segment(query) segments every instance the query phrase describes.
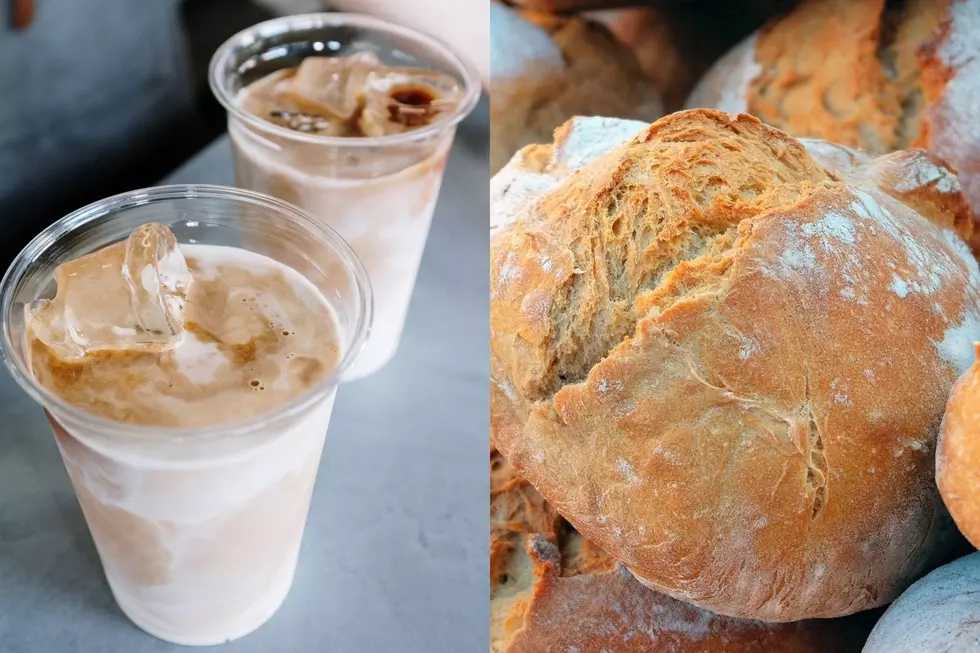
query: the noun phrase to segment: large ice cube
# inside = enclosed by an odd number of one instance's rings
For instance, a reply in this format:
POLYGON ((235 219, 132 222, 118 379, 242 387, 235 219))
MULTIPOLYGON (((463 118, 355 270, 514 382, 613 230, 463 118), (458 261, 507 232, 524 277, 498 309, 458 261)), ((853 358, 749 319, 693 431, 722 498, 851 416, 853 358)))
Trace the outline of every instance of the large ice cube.
POLYGON ((292 87, 282 93, 285 97, 303 110, 312 113, 317 113, 346 121, 354 117, 362 105, 364 91, 373 72, 383 66, 375 54, 370 52, 362 52, 346 57, 329 58, 325 57, 309 57, 303 60, 292 79, 292 87))
POLYGON ((364 136, 382 136, 416 129, 435 121, 443 112, 452 110, 459 100, 459 85, 453 77, 442 73, 408 69, 386 67, 371 74, 366 81, 364 89, 363 109, 358 119, 358 125, 364 136))
POLYGON ((53 300, 37 300, 28 309, 27 319, 32 333, 63 359, 76 359, 96 351, 162 351, 173 347, 183 334, 182 311, 192 279, 184 257, 172 232, 162 224, 150 223, 137 228, 126 240, 59 266, 55 271, 57 293, 53 300))

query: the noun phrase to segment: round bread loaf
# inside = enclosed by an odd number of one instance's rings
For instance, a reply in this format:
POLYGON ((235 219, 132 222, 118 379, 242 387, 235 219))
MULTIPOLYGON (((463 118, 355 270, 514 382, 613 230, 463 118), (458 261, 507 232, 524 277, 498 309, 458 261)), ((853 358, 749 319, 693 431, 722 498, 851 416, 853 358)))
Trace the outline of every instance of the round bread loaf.
POLYGON ((963 375, 955 385, 947 407, 937 452, 937 481, 941 495, 950 514, 965 537, 976 547, 980 547, 980 363, 976 363, 963 375))
POLYGON ((980 553, 973 553, 934 571, 914 584, 892 604, 874 628, 862 653, 957 653, 980 650, 980 601, 976 598, 980 590, 980 553))
POLYGON ((663 115, 663 106, 658 93, 643 73, 633 54, 602 25, 577 17, 562 17, 528 12, 518 13, 494 1, 491 5, 491 71, 490 92, 491 114, 491 174, 495 173, 519 149, 527 144, 549 140, 554 129, 572 116, 599 114, 651 121, 663 115))
POLYGON ((774 624, 718 616, 654 591, 640 584, 627 570, 568 526, 498 452, 492 450, 490 467, 491 489, 491 653, 692 653, 846 653, 859 651, 874 621, 864 614, 839 620, 816 620, 774 624))
POLYGON ((875 155, 909 147, 925 147, 949 162, 958 173, 975 214, 980 213, 980 127, 975 115, 980 99, 980 0, 908 0, 903 2, 880 0, 807 0, 788 15, 764 27, 723 57, 705 76, 686 103, 689 108, 708 107, 731 112, 747 112, 795 136, 818 138, 857 147, 875 155))
POLYGON ((599 118, 603 127, 590 131, 586 119, 559 128, 553 147, 531 147, 516 155, 492 185, 490 318, 492 438, 503 454, 578 531, 626 565, 649 586, 717 613, 773 621, 836 616, 886 604, 932 565, 952 527, 935 486, 935 441, 950 388, 973 359, 972 339, 980 333, 980 274, 966 244, 974 226, 955 177, 925 150, 914 150, 871 159, 856 151, 818 142, 804 144, 750 117, 699 109, 672 114, 646 128, 599 118), (612 135, 635 137, 616 146, 612 135))
POLYGON ((653 6, 635 6, 589 12, 584 15, 608 26, 611 32, 633 52, 645 73, 659 91, 668 113, 681 109, 699 79, 715 61, 748 33, 752 32, 777 13, 785 12, 790 5, 784 0, 743 0, 736 3, 703 2, 657 3, 653 6))
MULTIPOLYGON (((658 91, 668 112, 680 109, 704 68, 702 61, 710 52, 702 39, 699 48, 685 48, 685 38, 690 30, 678 29, 688 26, 651 7, 631 7, 629 8, 597 11, 586 14, 588 18, 606 25, 615 36, 634 53, 644 73, 658 91)), ((703 21, 698 21, 701 25, 703 38, 703 21)))

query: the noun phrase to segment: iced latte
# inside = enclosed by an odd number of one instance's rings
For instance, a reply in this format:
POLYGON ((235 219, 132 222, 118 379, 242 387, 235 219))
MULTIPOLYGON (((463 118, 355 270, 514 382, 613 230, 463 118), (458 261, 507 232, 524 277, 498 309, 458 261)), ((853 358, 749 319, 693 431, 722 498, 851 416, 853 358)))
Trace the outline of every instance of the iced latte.
MULTIPOLYGON (((183 208, 158 213, 189 216, 182 228, 202 235, 180 244, 169 227, 153 221, 135 225, 125 239, 70 257, 48 270, 36 249, 52 245, 50 237, 32 242, 7 274, 2 287, 7 363, 23 386, 44 404, 65 464, 102 561, 109 585, 122 611, 147 632, 174 643, 206 646, 239 637, 263 624, 280 606, 291 585, 339 373, 350 366, 366 327, 363 313, 367 300, 362 268, 340 239, 331 244, 319 229, 304 229, 302 213, 284 218, 285 205, 270 205, 262 212, 260 196, 197 187, 184 196, 171 189, 183 208), (308 278, 289 265, 259 251, 213 242, 223 220, 217 208, 223 196, 228 234, 234 230, 227 202, 246 201, 255 223, 241 230, 275 241, 273 225, 287 220, 278 240, 287 250, 291 239, 320 239, 321 248, 306 247, 321 257, 336 256, 321 278, 308 278)), ((155 215, 133 206, 136 222, 155 215)))
POLYGON ((233 38, 220 49, 212 62, 212 89, 229 110, 229 132, 235 154, 236 184, 276 196, 309 210, 348 240, 366 266, 375 295, 376 319, 364 353, 350 377, 365 376, 382 367, 397 350, 457 122, 470 112, 479 93, 474 71, 440 43, 416 33, 369 18, 340 14, 316 14, 269 21, 233 38))

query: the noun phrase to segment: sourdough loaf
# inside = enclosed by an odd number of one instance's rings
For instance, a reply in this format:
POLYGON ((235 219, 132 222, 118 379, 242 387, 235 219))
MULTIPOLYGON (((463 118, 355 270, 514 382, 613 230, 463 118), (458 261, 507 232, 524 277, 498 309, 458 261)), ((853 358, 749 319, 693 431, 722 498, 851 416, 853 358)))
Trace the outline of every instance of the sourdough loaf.
POLYGON ((819 142, 802 143, 747 116, 696 109, 667 116, 620 145, 575 141, 576 124, 565 125, 552 148, 527 148, 502 173, 511 183, 494 185, 496 230, 491 237, 491 424, 493 440, 508 459, 577 530, 630 568, 643 582, 677 598, 722 614, 774 621, 843 615, 888 603, 932 565, 951 529, 934 482, 935 440, 952 383, 973 361, 972 338, 980 333, 980 274, 964 242, 974 227, 956 180, 934 156, 920 149, 873 160, 859 152, 819 142))
POLYGON ((976 598, 980 585, 980 553, 973 553, 934 571, 914 584, 892 604, 873 630, 862 653, 955 653, 980 650, 980 601, 976 598))
POLYGON ((958 173, 974 213, 980 212, 980 129, 975 110, 980 103, 980 0, 806 0, 793 12, 758 31, 720 60, 699 84, 687 102, 687 107, 711 107, 731 112, 746 111, 791 134, 834 141, 878 154, 909 147, 925 147, 949 162, 958 173))
POLYGON ((497 451, 491 451, 491 653, 604 653, 818 653, 859 651, 873 622, 865 617, 775 624, 721 617, 658 593, 640 584, 627 570, 572 529, 508 463, 497 451))
POLYGON ((663 114, 663 105, 657 92, 645 77, 635 58, 604 26, 578 17, 564 17, 528 12, 518 13, 494 1, 491 5, 491 173, 497 172, 518 149, 527 144, 549 140, 554 129, 572 116, 598 114, 652 121, 663 114))
POLYGON ((949 512, 960 530, 975 547, 980 546, 980 363, 976 363, 956 382, 947 407, 937 453, 937 481, 941 495, 949 512))
POLYGON ((818 653, 859 651, 874 622, 874 614, 834 620, 801 621, 790 624, 773 624, 719 616, 646 588, 624 568, 568 525, 497 451, 490 450, 490 575, 491 653, 604 653, 818 653))

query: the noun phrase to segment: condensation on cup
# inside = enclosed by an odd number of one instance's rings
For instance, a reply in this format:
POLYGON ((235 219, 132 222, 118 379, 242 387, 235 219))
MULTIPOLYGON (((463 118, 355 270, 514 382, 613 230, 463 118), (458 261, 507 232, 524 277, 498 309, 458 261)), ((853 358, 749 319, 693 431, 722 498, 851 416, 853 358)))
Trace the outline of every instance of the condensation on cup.
POLYGON ((374 292, 376 315, 372 333, 361 358, 346 379, 365 376, 383 367, 397 351, 456 126, 474 107, 481 92, 477 70, 443 43, 417 32, 361 15, 327 13, 285 17, 251 27, 228 40, 212 58, 210 77, 213 92, 228 111, 228 126, 235 157, 235 179, 239 186, 276 196, 306 209, 343 235, 366 266, 374 292))

